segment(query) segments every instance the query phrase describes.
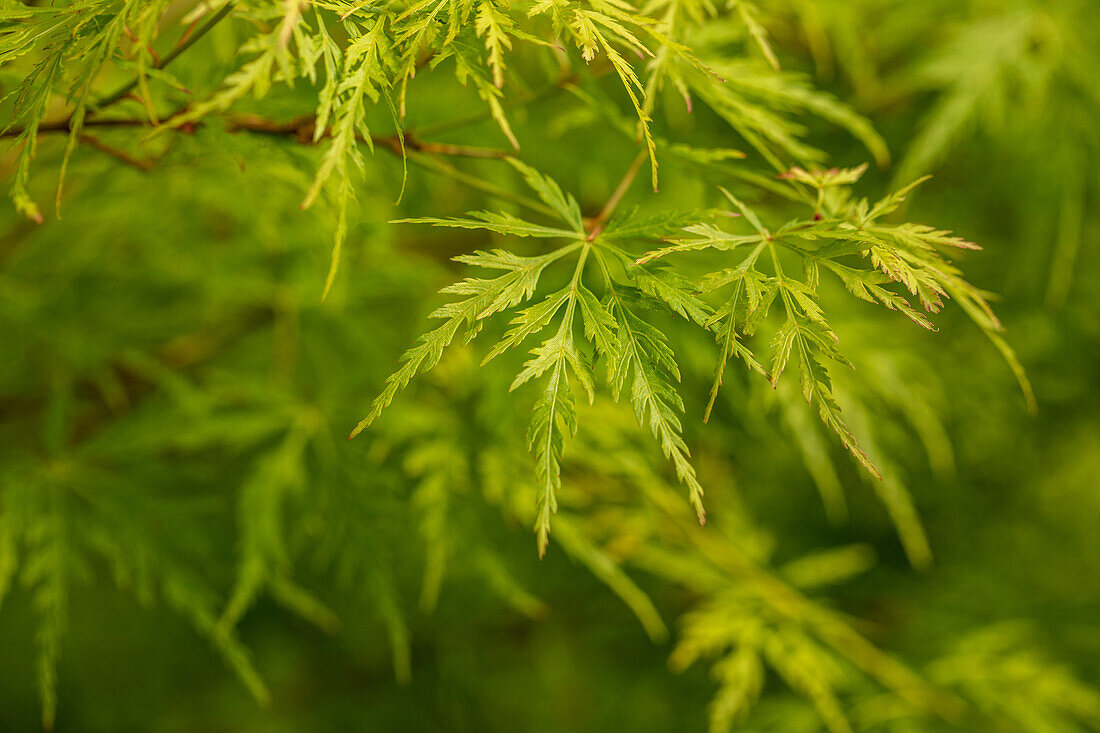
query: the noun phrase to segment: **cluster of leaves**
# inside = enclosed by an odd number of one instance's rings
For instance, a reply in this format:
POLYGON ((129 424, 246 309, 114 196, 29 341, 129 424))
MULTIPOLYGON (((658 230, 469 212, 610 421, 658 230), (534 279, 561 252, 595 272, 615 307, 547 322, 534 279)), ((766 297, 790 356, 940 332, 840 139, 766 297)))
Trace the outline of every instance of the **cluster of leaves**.
POLYGON ((187 128, 213 113, 225 112, 248 96, 263 98, 276 82, 291 85, 300 78, 319 86, 312 124, 312 142, 328 139, 328 147, 301 207, 310 207, 333 176, 338 219, 331 267, 324 294, 332 287, 347 231, 347 210, 354 196, 352 168, 364 169, 360 143, 374 151, 368 115, 369 107, 383 102, 391 113, 396 143, 405 156, 402 122, 409 82, 423 65, 432 69, 452 61, 458 83, 472 85, 515 150, 520 148, 503 106, 508 53, 516 43, 555 48, 536 33, 549 23, 548 34, 577 49, 585 62, 606 58, 635 108, 651 161, 653 185, 657 185, 656 148, 643 105, 644 87, 623 51, 651 57, 655 54, 638 36, 661 48, 662 58, 673 57, 701 67, 684 45, 672 41, 651 21, 623 2, 563 0, 520 7, 488 0, 427 0, 406 6, 271 0, 246 6, 228 0, 213 6, 203 2, 184 18, 190 25, 169 53, 160 58, 152 48, 170 2, 80 2, 34 9, 14 2, 0 16, 9 29, 0 48, 0 64, 31 54, 39 58, 19 85, 10 129, 15 129, 20 152, 11 194, 18 210, 37 221, 43 217, 26 189, 40 127, 49 113, 52 95, 67 84, 74 107, 62 124, 70 137, 60 177, 82 133, 85 119, 125 98, 136 87, 151 126, 187 128), (151 80, 177 91, 184 87, 162 67, 230 12, 260 29, 239 47, 248 60, 204 100, 160 113, 150 89, 151 80), (136 72, 136 80, 101 98, 93 98, 92 85, 107 64, 136 72))
MULTIPOLYGON (((1032 262, 1048 272, 1044 298, 1048 306, 1064 306, 1083 242, 1087 208, 1095 205, 1097 185, 1092 175, 1100 146, 1095 120, 1100 110, 1100 89, 1094 69, 1100 64, 1097 6, 1088 2, 1027 0, 1002 4, 941 2, 901 9, 877 0, 855 3, 828 3, 829 8, 816 11, 804 3, 777 3, 774 9, 810 40, 820 70, 837 71, 851 81, 864 109, 901 109, 912 122, 912 140, 893 174, 896 183, 950 167, 962 145, 981 144, 983 158, 1008 163, 1003 171, 991 166, 989 178, 1011 189, 1017 179, 1034 183, 1035 194, 1020 198, 1020 225, 1025 238, 1051 241, 1032 262), (892 43, 870 44, 862 42, 862 28, 870 19, 892 43)), ((1010 197, 999 187, 990 195, 1010 197)))
MULTIPOLYGON (((98 77, 109 62, 120 62, 137 73, 138 85, 147 92, 148 79, 158 74, 151 45, 163 15, 170 3, 166 0, 151 3, 132 0, 125 2, 91 2, 39 8, 19 3, 5 3, 0 15, 5 30, 0 48, 0 63, 8 63, 33 54, 33 67, 16 89, 11 125, 20 127, 16 137, 19 153, 12 178, 11 197, 17 210, 32 219, 42 222, 42 213, 27 191, 31 160, 35 153, 40 126, 50 112, 54 94, 63 87, 73 103, 73 110, 67 119, 68 141, 59 177, 63 180, 69 158, 80 138, 86 116, 108 101, 114 94, 99 100, 93 98, 93 89, 98 77), (124 41, 132 42, 132 51, 123 57, 120 48, 124 41)), ((61 201, 62 187, 59 182, 57 200, 61 201)), ((129 90, 114 93, 120 96, 129 90)))
MULTIPOLYGON (((196 3, 77 0, 45 6, 0 4, 0 60, 11 88, 12 198, 19 213, 40 222, 31 164, 41 137, 59 133, 67 139, 55 162, 62 181, 72 160, 92 182, 73 257, 59 267, 55 247, 17 253, 5 239, 0 321, 24 354, 4 377, 0 496, 0 599, 18 575, 29 588, 39 620, 37 679, 47 728, 56 714, 58 662, 74 589, 105 569, 118 587, 187 617, 261 702, 269 694, 235 628, 264 596, 328 632, 340 624, 336 610, 300 580, 302 565, 329 575, 343 594, 365 599, 389 636, 396 679, 411 676, 410 627, 402 610, 401 557, 413 533, 389 490, 411 487, 409 509, 421 539, 420 606, 432 610, 448 577, 468 572, 521 614, 540 618, 550 605, 527 591, 487 532, 504 517, 534 527, 540 557, 553 534, 565 552, 620 597, 655 640, 667 634, 661 612, 627 571, 628 565, 688 592, 694 600, 672 663, 681 669, 706 656, 719 657, 712 727, 722 731, 749 712, 771 668, 833 732, 897 721, 896 730, 930 729, 964 709, 1006 725, 1003 699, 1067 727, 1096 718, 1094 693, 1036 656, 993 642, 960 646, 921 678, 865 639, 842 615, 807 594, 865 568, 868 554, 852 548, 772 568, 770 553, 744 539, 752 524, 727 495, 706 531, 686 522, 667 473, 635 434, 650 432, 702 524, 704 471, 686 414, 700 353, 715 365, 703 421, 757 425, 778 417, 833 520, 844 514, 842 483, 813 415, 867 471, 914 567, 927 567, 932 551, 878 423, 899 412, 940 469, 952 459, 933 409, 901 376, 900 357, 869 348, 851 314, 876 303, 926 329, 949 298, 986 333, 1030 390, 983 293, 949 260, 976 247, 942 229, 898 221, 910 184, 874 203, 851 195, 865 168, 821 169, 828 156, 812 142, 811 117, 846 130, 882 165, 890 159, 884 142, 865 118, 779 65, 761 5, 741 0, 720 7, 704 0, 656 0, 638 9, 621 0, 427 0, 381 4, 320 0, 196 3), (384 221, 394 198, 365 156, 379 146, 399 156, 402 200, 410 161, 462 185, 430 188, 394 222, 480 232, 508 243, 455 256, 460 265, 487 271, 446 285, 434 326, 406 351, 352 436, 373 424, 415 377, 442 367, 439 402, 407 401, 372 429, 365 458, 334 440, 334 421, 391 358, 372 333, 400 338, 393 300, 423 291, 442 275, 374 230, 385 249, 347 311, 311 317, 304 292, 332 292, 353 216, 384 221), (572 125, 599 126, 598 146, 624 140, 637 157, 592 217, 584 179, 569 192, 518 156, 521 139, 540 142, 572 125), (478 111, 410 125, 418 84, 470 88, 478 111), (666 206, 620 206, 647 161, 654 190, 659 155, 664 176, 687 172, 698 181, 666 206), (204 513, 177 499, 192 482, 231 495, 232 542, 215 548, 204 513), (310 241, 324 225, 305 209, 326 198, 332 205, 336 235, 324 288, 293 242, 310 241), (221 146, 267 177, 244 193, 205 155, 221 146), (513 150, 426 141, 486 120, 513 150), (458 217, 416 215, 471 191, 505 203, 458 217), (228 73, 185 60, 199 41, 229 45, 239 56, 228 73), (483 365, 534 346, 503 385, 497 368, 446 373, 478 351, 483 365), (212 264, 205 249, 182 264, 174 245, 212 240, 232 239, 212 264), (192 312, 206 302, 215 321, 182 336, 176 307, 192 312), (719 142, 708 148, 681 115, 696 108, 719 142), (561 94, 551 121, 512 110, 561 94), (96 137, 102 131, 160 157, 143 160, 96 137), (127 270, 111 247, 116 239, 145 253, 127 270), (734 357, 765 379, 741 382, 725 373, 734 357), (497 182, 518 174, 535 198, 497 182), (115 179, 148 172, 165 186, 115 179), (705 208, 720 189, 732 211, 705 208), (226 554, 236 571, 213 581, 226 554), (147 242, 151 231, 169 231, 168 244, 147 242), (1051 675, 1051 686, 1028 689, 1036 675, 1051 675), (473 161, 462 169, 441 160, 449 155, 473 161), (535 471, 516 469, 526 451, 535 471), (133 290, 125 309, 111 300, 133 290)), ((937 149, 902 169, 923 169, 965 125, 935 112, 917 149, 937 149)), ((615 174, 607 154, 584 171, 615 174)), ((982 107, 983 94, 946 108, 982 107)), ((715 460, 746 459, 729 448, 715 460)))
POLYGON ((915 183, 872 205, 865 199, 853 201, 844 187, 857 182, 864 168, 809 172, 797 167, 780 176, 791 184, 791 197, 816 191, 815 209, 809 218, 792 220, 773 232, 765 228, 756 212, 723 189, 724 194, 752 226, 753 234, 729 234, 712 223, 683 224, 705 215, 693 212, 641 215, 635 212, 586 224, 576 201, 551 180, 513 159, 528 184, 559 219, 559 226, 540 225, 507 214, 484 211, 453 219, 425 218, 397 222, 489 231, 506 236, 565 241, 548 254, 526 257, 502 250, 459 256, 457 262, 505 273, 490 279, 468 278, 441 291, 464 298, 435 310, 432 317, 444 320, 401 357, 402 362, 351 437, 370 426, 413 377, 434 367, 463 329, 465 343, 479 335, 490 317, 531 300, 547 267, 574 254, 574 270, 566 285, 515 315, 502 337, 486 354, 483 365, 553 325, 555 329, 518 373, 510 390, 542 377, 545 386, 534 407, 527 441, 542 485, 536 527, 540 555, 545 553, 560 480, 560 463, 565 438, 577 432, 577 414, 571 383, 576 383, 592 403, 595 396, 594 364, 604 362, 608 387, 617 401, 629 380, 631 402, 640 425, 648 426, 685 486, 700 524, 704 523, 703 491, 682 434, 683 401, 675 385, 681 376, 666 333, 637 314, 640 308, 656 306, 714 332, 720 352, 704 420, 708 419, 720 389, 728 360, 736 356, 775 386, 791 361, 797 366, 803 399, 816 408, 822 422, 876 479, 883 478, 843 420, 829 373, 829 364, 854 367, 838 347, 839 340, 818 300, 822 269, 834 276, 857 298, 897 311, 925 329, 935 330, 925 313, 937 313, 950 296, 1012 358, 998 333, 1002 328, 981 291, 966 282, 944 255, 948 250, 975 250, 977 245, 926 225, 885 223, 882 219, 897 210, 915 183), (648 264, 671 253, 701 250, 747 253, 734 265, 693 280, 648 264), (768 319, 775 302, 783 311, 770 339, 772 356, 766 369, 746 343, 768 319), (624 247, 639 241, 667 238, 686 232, 671 246, 637 257, 624 247), (785 273, 781 260, 792 255, 799 260, 804 280, 785 273), (584 278, 590 256, 597 266, 598 286, 584 278), (721 291, 729 292, 715 308, 701 297, 721 291), (919 301, 916 306, 889 286, 900 284, 919 301))
POLYGON ((30 164, 55 91, 68 86, 73 109, 47 131, 68 133, 68 145, 59 172, 63 182, 69 156, 81 140, 99 146, 83 133, 88 115, 109 126, 102 112, 121 101, 134 98, 141 103, 145 124, 158 129, 188 129, 211 115, 225 113, 248 97, 263 98, 277 82, 292 87, 298 79, 318 88, 313 113, 295 132, 327 147, 301 206, 306 209, 330 188, 337 216, 331 265, 322 296, 328 294, 336 275, 347 230, 348 208, 354 199, 353 171, 364 169, 363 146, 373 153, 376 140, 408 156, 403 126, 409 83, 423 66, 432 69, 451 62, 459 84, 472 85, 514 150, 521 146, 504 111, 507 56, 516 44, 547 50, 563 68, 559 82, 571 78, 568 57, 560 55, 562 46, 574 48, 587 65, 605 58, 632 103, 650 161, 653 188, 657 188, 657 139, 651 129, 652 108, 659 92, 670 85, 684 95, 690 110, 692 93, 703 99, 781 171, 784 155, 802 161, 823 160, 822 153, 798 140, 804 129, 784 114, 788 109, 813 113, 850 129, 883 161, 888 157, 883 141, 865 120, 793 75, 782 75, 749 61, 730 62, 728 48, 746 31, 772 65, 778 66, 754 6, 743 1, 732 6, 733 34, 699 42, 699 56, 682 41, 713 25, 720 11, 709 4, 671 2, 647 10, 661 20, 637 13, 628 3, 574 0, 510 5, 487 0, 417 2, 406 7, 357 3, 263 2, 244 6, 231 0, 213 5, 202 3, 181 19, 188 27, 164 56, 153 50, 170 3, 79 2, 35 9, 16 3, 0 16, 10 29, 0 47, 0 63, 30 56, 37 60, 18 85, 9 133, 15 136, 20 151, 11 194, 18 210, 40 222, 43 215, 27 191, 30 164), (238 49, 247 60, 203 100, 191 101, 184 85, 164 67, 228 15, 249 22, 256 30, 238 49), (108 66, 136 75, 109 94, 95 95, 91 86, 108 66), (394 133, 384 139, 372 134, 368 114, 378 103, 388 110, 394 133), (635 69, 623 53, 650 59, 643 72, 635 69))
MULTIPOLYGON (((703 529, 684 520, 677 493, 658 464, 631 452, 632 428, 608 401, 597 400, 591 411, 592 420, 569 463, 582 492, 573 494, 561 518, 570 541, 577 532, 601 538, 603 557, 689 590, 698 601, 680 620, 681 631, 668 663, 679 672, 704 660, 713 660, 712 673, 719 688, 709 708, 710 730, 727 731, 746 723, 767 730, 789 730, 808 708, 815 719, 805 723, 806 729, 836 732, 873 729, 909 731, 1008 729, 1041 730, 1053 720, 1070 730, 1088 730, 1095 720, 1100 696, 1036 649, 1032 632, 1019 624, 990 625, 934 651, 927 666, 918 671, 877 648, 854 622, 819 598, 830 587, 866 573, 875 563, 874 551, 867 545, 842 546, 776 562, 774 539, 735 510, 703 529), (778 680, 800 699, 783 707, 770 727, 755 712, 768 687, 778 680), (584 513, 589 493, 599 496, 605 509, 597 515, 584 513), (1005 694, 1002 705, 990 703, 1005 694)), ((650 634, 664 632, 650 605, 636 598, 626 573, 618 585, 623 598, 650 634)))
POLYGON ((668 232, 683 219, 679 216, 646 217, 624 216, 586 228, 577 202, 550 179, 512 159, 541 200, 554 211, 564 226, 541 226, 504 214, 477 212, 466 219, 420 219, 411 221, 446 227, 485 229, 506 235, 566 241, 548 254, 524 257, 500 249, 457 258, 462 263, 505 273, 490 279, 470 278, 444 289, 444 293, 467 296, 432 313, 445 323, 424 335, 416 345, 402 356, 403 367, 392 375, 367 416, 352 433, 353 437, 371 424, 414 376, 437 365, 444 349, 464 329, 466 342, 478 334, 487 318, 531 299, 547 266, 575 253, 574 270, 566 285, 515 315, 502 339, 485 355, 484 364, 556 323, 554 333, 536 348, 511 385, 513 390, 537 378, 545 381, 527 435, 541 484, 536 525, 540 555, 545 553, 560 482, 560 462, 565 437, 578 431, 572 381, 579 385, 590 402, 596 397, 593 364, 598 357, 605 361, 607 382, 617 400, 629 383, 630 401, 640 423, 650 429, 689 491, 690 502, 701 524, 704 520, 703 491, 683 440, 680 416, 684 405, 675 385, 680 374, 666 336, 640 315, 638 310, 654 303, 701 324, 706 315, 705 306, 697 300, 687 282, 672 274, 633 265, 633 257, 617 243, 668 232), (584 279, 590 257, 602 282, 602 289, 584 279), (583 332, 584 344, 576 343, 577 331, 583 332))

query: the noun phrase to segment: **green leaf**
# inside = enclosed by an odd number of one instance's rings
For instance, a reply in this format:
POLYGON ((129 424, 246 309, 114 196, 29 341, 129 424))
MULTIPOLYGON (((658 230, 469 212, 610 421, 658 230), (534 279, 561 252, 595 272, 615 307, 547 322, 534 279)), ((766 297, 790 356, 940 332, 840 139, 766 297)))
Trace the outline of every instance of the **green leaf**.
POLYGON ((617 400, 630 378, 630 399, 639 423, 648 427, 661 446, 663 453, 674 465, 678 479, 688 487, 690 503, 702 525, 705 521, 705 512, 702 501, 703 489, 696 476, 696 471, 690 460, 690 454, 682 436, 682 426, 677 413, 683 411, 683 403, 673 382, 680 379, 672 350, 661 332, 638 317, 626 307, 618 293, 612 289, 608 293, 610 310, 617 323, 621 347, 615 367, 612 388, 617 400))
POLYGON ((699 325, 705 325, 712 311, 709 306, 696 296, 697 288, 686 278, 667 270, 634 265, 628 267, 627 274, 639 290, 660 302, 678 315, 699 325))
POLYGON ((571 288, 565 288, 546 297, 543 301, 536 305, 523 310, 510 322, 511 327, 504 336, 488 353, 482 361, 483 365, 510 348, 518 346, 527 338, 547 326, 557 313, 573 296, 571 288))
POLYGON ((525 181, 543 202, 553 210, 571 227, 573 232, 583 236, 585 232, 582 215, 579 206, 572 195, 563 193, 560 187, 555 181, 515 158, 510 157, 505 160, 522 174, 525 181))
MULTIPOLYGON (((535 526, 539 556, 543 557, 548 549, 551 517, 557 510, 557 493, 561 485, 561 458, 565 434, 575 435, 577 428, 577 418, 574 399, 568 384, 564 354, 558 345, 552 345, 543 349, 521 375, 524 381, 538 374, 549 373, 546 384, 535 406, 527 433, 527 445, 536 462, 536 469, 540 480, 535 526)), ((518 376, 517 383, 522 383, 518 376)))
POLYGON ((592 292, 582 287, 579 291, 579 303, 584 327, 585 337, 596 349, 600 356, 607 360, 608 374, 609 381, 613 379, 611 371, 617 362, 621 347, 617 333, 618 325, 610 311, 607 304, 600 302, 592 292))
POLYGON ((712 212, 693 210, 687 211, 669 210, 652 213, 642 213, 638 208, 625 213, 616 215, 611 219, 600 233, 600 239, 612 241, 625 240, 660 239, 679 232, 686 227, 693 225, 700 225, 713 216, 712 212))
POLYGON ((434 227, 443 227, 469 229, 479 229, 512 236, 557 239, 583 239, 583 233, 535 224, 520 219, 510 214, 484 211, 469 212, 469 219, 423 217, 419 218, 394 220, 389 223, 402 224, 427 224, 434 227))
POLYGON ((738 268, 741 272, 731 297, 707 322, 707 327, 714 327, 717 320, 725 319, 714 331, 720 350, 708 399, 703 418, 704 422, 708 422, 723 381, 726 365, 730 358, 737 356, 744 360, 749 368, 766 377, 767 373, 763 366, 758 362, 753 353, 742 341, 737 332, 739 324, 745 325, 755 319, 756 313, 763 303, 756 282, 759 274, 744 267, 738 268))
POLYGON ((462 262, 494 269, 504 270, 504 274, 492 279, 469 278, 444 288, 441 292, 466 297, 436 309, 430 317, 445 320, 442 325, 422 335, 414 346, 401 355, 401 367, 387 378, 384 388, 374 401, 368 414, 349 435, 349 441, 372 424, 398 393, 406 387, 413 377, 434 367, 441 359, 443 351, 453 340, 464 324, 468 329, 469 339, 475 335, 478 321, 529 299, 533 295, 542 272, 548 265, 572 251, 579 245, 570 245, 539 257, 521 257, 500 251, 480 252, 461 258, 462 262))

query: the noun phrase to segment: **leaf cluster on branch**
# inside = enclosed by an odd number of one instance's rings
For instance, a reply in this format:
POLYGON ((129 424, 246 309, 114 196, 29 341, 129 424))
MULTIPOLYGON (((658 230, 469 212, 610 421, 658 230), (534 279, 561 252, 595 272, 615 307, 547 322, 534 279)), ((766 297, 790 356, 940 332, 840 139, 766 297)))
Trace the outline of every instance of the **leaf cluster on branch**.
MULTIPOLYGON (((729 729, 761 696, 768 668, 807 701, 830 732, 910 717, 927 726, 1000 715, 988 701, 1022 694, 1014 681, 997 688, 937 661, 923 677, 876 647, 813 591, 866 569, 867 548, 843 548, 783 564, 742 536, 736 507, 704 529, 685 521, 681 492, 700 526, 713 493, 693 422, 778 421, 834 520, 847 512, 832 446, 851 455, 870 478, 914 567, 928 566, 932 554, 915 508, 878 427, 879 413, 893 413, 945 473, 953 458, 932 402, 907 380, 909 365, 861 332, 877 305, 924 331, 951 301, 994 343, 1031 401, 1030 386, 982 289, 968 281, 957 263, 979 247, 944 229, 904 220, 906 199, 923 178, 865 198, 867 165, 835 169, 815 140, 839 130, 858 142, 880 168, 890 162, 886 143, 864 116, 778 63, 764 3, 698 0, 429 0, 378 2, 355 0, 72 0, 48 5, 0 3, 0 55, 9 112, 11 198, 18 213, 49 228, 42 206, 44 141, 57 137, 55 213, 86 194, 75 166, 99 159, 135 175, 171 180, 212 150, 228 150, 239 167, 263 166, 271 188, 240 197, 251 239, 271 245, 260 257, 245 244, 207 294, 234 317, 179 340, 112 353, 88 375, 60 369, 33 399, 44 415, 44 439, 0 475, 0 599, 18 574, 30 590, 39 619, 37 676, 46 727, 56 717, 58 661, 74 583, 105 565, 119 587, 186 617, 261 702, 270 695, 235 629, 264 595, 326 631, 340 619, 295 573, 304 562, 332 574, 349 594, 364 594, 390 640, 396 677, 410 676, 410 645, 391 542, 404 531, 388 490, 360 486, 365 463, 380 487, 408 486, 425 555, 419 602, 431 610, 449 573, 467 572, 522 614, 538 618, 548 608, 516 579, 483 529, 502 514, 533 528, 540 558, 551 539, 620 597, 655 640, 668 634, 660 613, 627 568, 686 589, 694 600, 671 660, 678 670, 713 656, 719 691, 710 713, 714 731, 729 729), (222 590, 191 566, 184 537, 158 535, 175 504, 145 498, 135 457, 171 475, 180 454, 199 460, 234 455, 236 569, 222 590), (399 299, 434 322, 400 357, 350 436, 371 435, 366 459, 334 440, 337 414, 382 376, 356 361, 379 348, 370 331, 409 325, 382 312, 399 299), (302 316, 275 255, 284 236, 296 246, 332 236, 327 271, 307 278, 315 300, 354 287, 371 327, 302 316), (388 238, 376 267, 341 267, 359 220, 400 204, 400 215, 373 231, 402 232, 415 224, 456 231, 445 266, 404 259, 388 238), (249 360, 226 356, 259 322, 272 343, 273 377, 259 385, 243 376, 249 360), (297 383, 298 346, 317 346, 308 387, 297 383), (444 195, 416 196, 426 190, 477 201, 481 209, 454 216, 444 195), (78 411, 72 404, 81 390, 102 394, 109 409, 78 411), (418 294, 445 276, 444 301, 430 311, 418 294), (436 399, 397 399, 420 376, 436 399), (573 175, 591 135, 603 156, 573 175), (174 424, 134 407, 148 393, 174 424), (733 359, 747 367, 745 380, 728 374, 733 359), (473 356, 485 370, 461 370, 473 356)), ((902 168, 919 174, 959 135, 941 109, 902 168)), ((1013 644, 964 645, 951 654, 996 669, 1014 665, 1013 644)), ((216 207, 236 193, 219 171, 213 183, 163 206, 216 207)), ((1092 693, 1067 675, 1060 687, 1094 706, 1092 693)), ((144 209, 125 224, 148 231, 158 216, 144 209)), ((144 285, 150 301, 166 296, 155 281, 144 285)), ((1046 660, 1025 657, 1029 670, 1047 670, 1046 660)), ((1076 716, 1047 698, 1052 715, 1076 716)))

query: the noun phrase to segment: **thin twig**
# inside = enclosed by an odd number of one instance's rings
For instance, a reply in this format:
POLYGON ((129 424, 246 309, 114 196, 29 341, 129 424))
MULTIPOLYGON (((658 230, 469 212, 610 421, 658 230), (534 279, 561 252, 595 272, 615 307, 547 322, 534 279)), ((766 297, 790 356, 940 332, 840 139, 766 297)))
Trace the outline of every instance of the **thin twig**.
MULTIPOLYGON (((302 144, 312 144, 316 120, 312 115, 296 118, 283 122, 274 121, 254 115, 242 115, 228 118, 227 125, 229 131, 240 131, 293 138, 302 144)), ((402 137, 406 149, 426 154, 478 158, 504 158, 512 153, 502 149, 422 141, 416 134, 406 131, 402 137)), ((120 119, 91 119, 84 123, 84 128, 139 127, 144 128, 153 127, 149 120, 137 118, 120 119)), ((370 135, 371 144, 400 152, 401 140, 395 135, 370 135)), ((42 124, 38 129, 39 134, 70 133, 68 119, 42 124)), ((0 137, 16 137, 22 132, 18 128, 0 132, 0 137)), ((183 107, 165 118, 171 119, 184 112, 183 107)), ((366 137, 358 136, 359 142, 366 142, 366 137)), ((179 130, 185 132, 193 131, 193 127, 179 130)), ((162 127, 157 129, 174 129, 162 127)))
POLYGON ((93 135, 87 134, 80 134, 80 141, 108 155, 142 171, 148 171, 156 164, 156 160, 150 159, 140 159, 123 150, 114 147, 103 142, 93 135))
MULTIPOLYGON (((102 128, 117 127, 146 127, 150 125, 147 120, 126 118, 90 119, 84 122, 83 127, 87 128, 98 127, 102 128)), ((63 133, 67 134, 71 132, 70 125, 70 119, 65 119, 41 124, 38 129, 38 134, 63 133)), ((24 129, 20 127, 0 131, 0 138, 10 138, 17 137, 24 133, 24 129)))
MULTIPOLYGON (((422 141, 411 132, 405 132, 401 139, 396 135, 372 135, 369 140, 373 145, 389 151, 398 156, 407 155, 410 162, 452 178, 496 198, 513 202, 550 217, 556 216, 552 210, 533 199, 502 189, 463 172, 443 161, 442 157, 462 157, 486 159, 502 159, 511 154, 507 150, 422 141)), ((314 144, 315 117, 309 115, 282 122, 251 115, 239 115, 227 119, 226 127, 228 131, 281 137, 305 145, 314 144)), ((81 138, 98 149, 128 164, 147 170, 154 166, 156 161, 137 159, 88 135, 81 138)), ((84 124, 86 128, 106 128, 117 127, 152 128, 148 119, 130 119, 91 119, 84 124)), ((68 119, 43 125, 39 129, 40 134, 69 133, 68 119)), ((165 127, 156 128, 185 134, 195 131, 196 125, 175 128, 165 127)), ((170 114, 169 119, 182 113, 186 108, 181 108, 170 114)), ((8 131, 0 135, 8 138, 19 131, 8 131)), ((367 140, 361 136, 357 138, 361 143, 367 140)))
POLYGON ((422 142, 411 138, 411 135, 405 135, 405 146, 410 147, 410 140, 414 143, 412 147, 420 152, 427 154, 435 154, 460 157, 503 158, 510 154, 506 151, 497 149, 427 142, 422 142))
POLYGON ((648 158, 647 150, 640 150, 631 165, 602 209, 589 223, 589 233, 585 241, 593 241, 599 235, 608 219, 614 212, 636 177, 642 165, 648 158))
MULTIPOLYGON (((432 155, 442 155, 454 157, 493 158, 505 158, 510 152, 501 149, 421 141, 413 132, 405 131, 399 139, 397 134, 384 136, 372 134, 369 139, 372 145, 383 147, 400 154, 403 146, 406 151, 412 151, 432 155)), ((255 133, 290 137, 304 144, 313 144, 316 122, 312 115, 304 116, 284 122, 277 122, 253 115, 230 117, 227 127, 231 131, 239 130, 255 133)), ((363 136, 356 136, 360 142, 366 142, 367 138, 363 136)))

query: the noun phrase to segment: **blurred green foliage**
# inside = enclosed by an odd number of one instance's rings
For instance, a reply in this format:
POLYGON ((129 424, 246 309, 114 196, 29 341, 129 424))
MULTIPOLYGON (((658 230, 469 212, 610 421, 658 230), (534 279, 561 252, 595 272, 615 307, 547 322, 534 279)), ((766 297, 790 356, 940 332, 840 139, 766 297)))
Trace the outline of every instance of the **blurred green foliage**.
MULTIPOLYGON (((42 224, 9 210, 0 220, 0 731, 64 730, 671 731, 1100 731, 1100 383, 1100 7, 1094 1, 792 0, 753 3, 655 2, 638 10, 665 23, 666 45, 619 3, 582 4, 627 26, 596 50, 549 23, 567 51, 508 35, 499 88, 491 22, 473 20, 438 69, 419 53, 433 41, 409 37, 380 80, 420 69, 405 91, 360 107, 339 87, 329 136, 302 122, 328 88, 322 23, 336 48, 355 39, 357 18, 406 9, 354 3, 181 4, 97 1, 62 4, 98 17, 87 37, 115 32, 119 50, 77 45, 41 99, 19 96, 57 51, 25 30, 56 19, 44 5, 4 2, 1 79, 16 145, 3 158, 23 214, 41 204, 42 224), (774 175, 789 166, 874 164, 853 188, 871 201, 927 172, 935 177, 912 193, 892 221, 929 222, 982 244, 983 252, 952 252, 970 283, 989 292, 1038 402, 1033 416, 1005 359, 960 308, 944 308, 933 334, 822 279, 819 300, 855 370, 831 369, 831 390, 853 435, 884 479, 870 477, 806 405, 794 373, 773 386, 730 361, 708 423, 702 424, 719 349, 712 334, 673 313, 652 313, 679 362, 683 436, 704 490, 709 523, 700 528, 659 442, 608 389, 577 402, 578 434, 564 442, 550 550, 541 562, 529 534, 548 478, 536 472, 524 438, 535 394, 508 389, 524 358, 514 351, 480 367, 489 345, 457 343, 358 439, 345 441, 433 310, 447 302, 435 291, 470 274, 451 258, 501 246, 528 256, 547 250, 501 233, 387 223, 409 217, 458 217, 478 208, 548 222, 515 166, 469 151, 508 149, 575 195, 586 226, 596 221, 649 136, 659 164, 659 194, 648 191, 646 166, 617 209, 641 217, 733 209, 718 185, 771 226, 855 205, 830 188, 827 201, 774 175), (47 128, 87 95, 100 98, 148 74, 109 114, 127 124, 87 126, 68 164, 60 211, 51 205, 71 123, 40 134, 34 162, 18 153, 36 99, 47 128), (319 81, 284 84, 279 70, 315 53, 319 81), (169 67, 160 63, 188 23, 210 22, 169 67), (658 54, 650 66, 630 53, 635 32, 658 54), (698 69, 674 41, 683 41, 722 81, 698 69), (238 71, 263 69, 239 95, 238 71), (638 90, 606 48, 641 76, 638 90), (132 12, 125 29, 101 20, 132 12), (355 137, 376 136, 373 157, 355 137)), ((731 264, 723 251, 669 257, 688 280, 731 264)), ((497 12, 527 28, 527 7, 488 4, 497 12)), ((632 257, 666 245, 653 238, 628 245, 632 257)), ((506 323, 488 322, 486 341, 504 336, 506 323)), ((723 228, 749 237, 745 216, 723 228)), ((427 6, 408 4, 411 29, 427 6)))

